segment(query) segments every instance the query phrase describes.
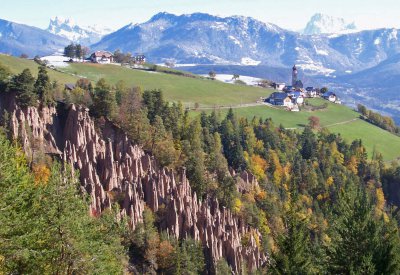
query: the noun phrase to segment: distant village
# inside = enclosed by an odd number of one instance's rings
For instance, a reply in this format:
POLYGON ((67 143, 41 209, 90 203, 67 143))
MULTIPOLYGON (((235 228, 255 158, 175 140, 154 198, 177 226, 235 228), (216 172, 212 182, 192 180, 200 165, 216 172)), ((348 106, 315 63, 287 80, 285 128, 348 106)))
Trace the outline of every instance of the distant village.
POLYGON ((279 106, 283 106, 292 111, 299 111, 299 107, 305 103, 305 98, 313 98, 320 97, 333 103, 340 104, 342 103, 335 93, 330 91, 326 88, 318 89, 320 88, 308 87, 304 88, 303 82, 298 78, 298 70, 295 64, 292 69, 292 82, 290 86, 288 86, 284 83, 273 83, 273 87, 277 92, 272 93, 269 97, 264 100, 265 103, 279 106))

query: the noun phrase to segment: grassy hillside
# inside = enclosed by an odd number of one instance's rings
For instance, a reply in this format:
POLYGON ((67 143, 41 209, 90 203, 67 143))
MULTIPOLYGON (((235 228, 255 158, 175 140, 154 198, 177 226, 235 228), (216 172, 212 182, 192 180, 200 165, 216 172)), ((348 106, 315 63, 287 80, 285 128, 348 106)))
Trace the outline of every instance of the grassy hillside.
MULTIPOLYGON (((181 101, 187 106, 193 107, 195 103, 199 103, 200 107, 229 106, 251 103, 255 103, 258 98, 267 96, 273 91, 260 88, 227 84, 221 82, 198 78, 192 78, 160 73, 153 73, 129 69, 114 65, 82 64, 71 64, 70 66, 60 69, 67 73, 62 73, 49 70, 50 77, 62 83, 75 82, 78 77, 72 76, 74 74, 95 81, 103 77, 112 84, 123 79, 129 86, 140 86, 144 89, 162 89, 167 101, 181 101)), ((241 116, 251 118, 255 116, 266 118, 271 117, 277 125, 281 124, 287 128, 301 128, 308 124, 308 118, 313 115, 319 117, 321 125, 329 128, 332 132, 339 133, 347 140, 362 139, 370 155, 375 148, 384 155, 385 160, 389 161, 400 157, 400 138, 381 129, 358 119, 359 115, 348 107, 329 103, 327 109, 311 112, 304 111, 298 112, 289 112, 279 108, 273 108, 265 105, 259 106, 235 108, 234 112, 241 116)), ((37 64, 32 61, 18 58, 0 55, 0 62, 8 66, 14 73, 18 73, 25 68, 30 68, 35 75, 37 71, 37 64)), ((314 105, 320 105, 327 102, 321 99, 310 99, 310 103, 314 105)), ((222 115, 226 113, 229 109, 220 109, 222 115)), ((200 114, 197 110, 193 115, 200 114)), ((205 112, 211 112, 210 108, 205 112)))
POLYGON ((244 103, 252 103, 261 97, 269 95, 272 91, 260 88, 245 86, 238 86, 205 79, 196 79, 168 74, 149 72, 134 70, 114 65, 82 64, 73 64, 68 67, 61 69, 72 73, 86 77, 94 81, 104 78, 111 83, 115 83, 120 80, 124 80, 129 85, 141 86, 144 89, 162 89, 167 100, 172 101, 181 101, 187 106, 197 103, 201 106, 232 105, 244 103))
MULTIPOLYGON (((17 74, 23 71, 24 69, 29 68, 34 76, 36 76, 38 71, 38 64, 31 60, 25 59, 9 56, 4 55, 0 55, 0 63, 6 66, 10 69, 13 74, 17 74)), ((74 76, 59 72, 53 70, 49 70, 49 75, 52 80, 56 80, 61 83, 65 84, 66 83, 74 83, 76 82, 78 78, 74 76)))
MULTIPOLYGON (((326 127, 332 132, 341 134, 344 139, 350 142, 356 139, 361 139, 368 150, 368 155, 371 156, 374 149, 383 154, 385 160, 389 161, 400 158, 400 137, 399 137, 377 127, 359 119, 359 114, 346 106, 329 103, 327 109, 311 112, 301 111, 303 112, 290 112, 280 109, 273 108, 266 106, 259 106, 243 108, 237 108, 233 111, 239 116, 246 117, 250 119, 255 116, 264 118, 272 118, 277 125, 281 124, 287 128, 301 128, 308 124, 308 118, 311 116, 319 117, 321 126, 326 127)), ((321 99, 311 99, 310 102, 315 105, 325 102, 321 99)), ((222 109, 218 111, 223 117, 229 109, 222 109)), ((211 110, 206 111, 211 113, 211 110)), ((200 112, 194 112, 196 114, 200 112)))

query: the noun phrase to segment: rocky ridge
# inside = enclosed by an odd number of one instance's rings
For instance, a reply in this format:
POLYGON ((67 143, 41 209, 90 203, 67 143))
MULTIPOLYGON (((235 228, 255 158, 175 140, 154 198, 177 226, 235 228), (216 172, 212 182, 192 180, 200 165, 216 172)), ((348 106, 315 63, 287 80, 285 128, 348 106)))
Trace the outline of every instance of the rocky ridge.
MULTIPOLYGON (((57 156, 63 161, 70 164, 75 170, 79 170, 82 187, 91 195, 91 214, 96 215, 116 201, 122 206, 121 215, 129 215, 133 229, 141 220, 145 204, 155 212, 162 211, 164 219, 161 223, 161 228, 177 238, 193 237, 204 245, 212 269, 220 258, 225 258, 235 273, 239 272, 243 260, 248 263, 249 268, 254 269, 268 263, 269 257, 261 251, 256 240, 262 237, 260 233, 247 225, 238 217, 234 215, 227 209, 220 207, 217 200, 210 198, 201 202, 191 188, 184 168, 177 174, 170 170, 159 166, 152 156, 144 152, 138 145, 132 144, 123 131, 110 122, 105 122, 99 131, 85 108, 72 105, 69 109, 52 107, 39 109, 31 107, 22 110, 12 102, 6 107, 4 99, 0 99, 0 111, 6 109, 10 115, 9 127, 11 136, 19 140, 28 156, 40 148, 45 154, 57 156), (249 240, 246 245, 242 245, 242 240, 245 236, 249 240)), ((241 189, 257 184, 252 176, 245 173, 242 176, 243 181, 241 189)))

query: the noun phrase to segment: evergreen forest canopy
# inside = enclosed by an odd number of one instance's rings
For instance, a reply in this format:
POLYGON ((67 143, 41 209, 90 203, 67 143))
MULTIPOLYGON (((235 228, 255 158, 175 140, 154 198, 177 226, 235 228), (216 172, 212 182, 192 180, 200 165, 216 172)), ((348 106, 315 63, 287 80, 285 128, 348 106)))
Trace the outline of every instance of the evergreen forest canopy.
MULTIPOLYGON (((231 109, 224 118, 216 112, 193 117, 179 102, 166 103, 160 90, 143 91, 138 87, 128 87, 121 80, 114 87, 101 78, 95 85, 85 79, 79 80, 72 91, 67 91, 49 79, 45 67, 41 67, 36 78, 27 70, 13 77, 6 68, 0 66, 0 81, 1 93, 14 93, 20 107, 52 105, 60 102, 86 105, 101 128, 101 120, 106 118, 123 128, 132 140, 154 155, 161 165, 176 169, 185 166, 192 187, 201 199, 217 197, 222 207, 227 207, 247 224, 259 230, 263 238, 257 240, 258 247, 272 256, 271 265, 258 271, 261 275, 267 271, 274 274, 396 274, 400 268, 400 243, 398 226, 397 207, 400 203, 400 167, 398 163, 386 164, 377 151, 369 159, 360 139, 347 144, 340 136, 323 129, 316 130, 307 126, 302 132, 289 130, 274 124, 272 119, 254 118, 250 120, 236 116, 231 109), (259 186, 238 191, 239 177, 231 175, 230 167, 238 173, 248 171, 256 176, 259 186)), ((118 205, 96 217, 89 217, 87 197, 79 192, 77 180, 69 175, 67 168, 45 157, 37 157, 27 161, 20 149, 5 139, 9 118, 5 113, 1 120, 5 132, 0 137, 0 270, 5 273, 87 273, 92 274, 121 273, 130 266, 140 273, 189 274, 205 273, 206 261, 200 244, 190 239, 178 240, 171 239, 157 228, 157 220, 162 219, 161 213, 153 213, 147 207, 143 213, 144 221, 133 231, 128 228, 125 220, 115 220, 118 205)), ((226 274, 230 267, 222 259, 217 266, 217 274, 226 274)), ((250 235, 240 240, 243 246, 248 245, 250 235)))

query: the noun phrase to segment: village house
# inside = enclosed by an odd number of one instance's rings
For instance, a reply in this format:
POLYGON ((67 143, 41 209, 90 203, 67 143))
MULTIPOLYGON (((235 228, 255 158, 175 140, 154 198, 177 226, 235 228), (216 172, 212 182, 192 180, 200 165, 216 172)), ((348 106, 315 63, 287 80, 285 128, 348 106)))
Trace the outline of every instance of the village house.
POLYGON ((146 63, 146 56, 142 54, 138 54, 140 55, 136 55, 133 57, 133 61, 137 64, 142 64, 146 63))
POLYGON ((290 110, 293 106, 293 103, 291 98, 285 93, 277 92, 275 92, 271 94, 271 95, 267 100, 269 103, 275 105, 288 107, 290 110))
POLYGON ((302 92, 300 91, 293 91, 295 92, 291 92, 287 94, 292 100, 293 103, 296 104, 302 105, 304 102, 304 96, 302 92))
POLYGON ((306 97, 308 97, 312 98, 317 97, 317 90, 313 87, 307 87, 306 90, 306 97))
POLYGON ((325 99, 329 101, 334 103, 335 101, 336 103, 337 98, 336 94, 332 92, 329 91, 325 93, 321 96, 325 99))
POLYGON ((96 63, 105 64, 109 64, 113 62, 113 55, 111 52, 105 51, 97 51, 93 53, 92 53, 90 57, 91 62, 96 63))

